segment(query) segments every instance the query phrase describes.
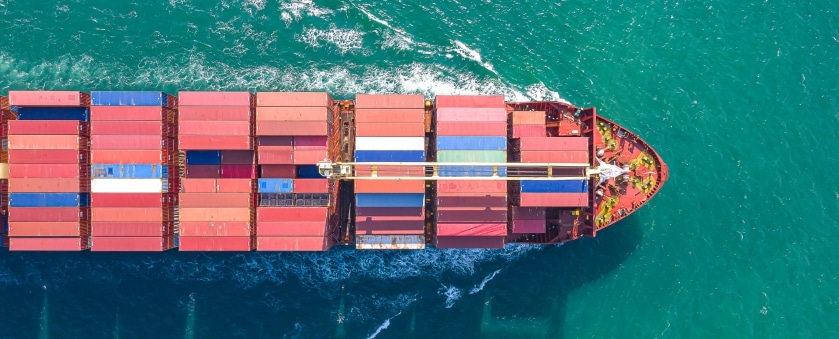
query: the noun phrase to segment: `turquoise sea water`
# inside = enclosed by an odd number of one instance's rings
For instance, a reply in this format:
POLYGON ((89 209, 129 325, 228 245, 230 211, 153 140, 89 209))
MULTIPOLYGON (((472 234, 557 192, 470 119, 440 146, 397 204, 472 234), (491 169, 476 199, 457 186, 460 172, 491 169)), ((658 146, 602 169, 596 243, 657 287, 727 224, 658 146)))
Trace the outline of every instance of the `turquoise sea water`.
POLYGON ((455 93, 502 93, 511 100, 560 99, 590 107, 643 136, 670 164, 671 179, 651 202, 628 219, 590 239, 558 247, 389 253, 336 250, 323 254, 200 254, 0 253, 0 338, 160 337, 351 338, 453 337, 642 338, 721 337, 839 337, 839 181, 836 176, 839 121, 839 13, 833 1, 748 2, 735 0, 583 3, 563 1, 410 1, 172 0, 165 2, 84 0, 66 1, 0 0, 0 92, 12 89, 145 90, 327 90, 344 99, 358 92, 455 93))

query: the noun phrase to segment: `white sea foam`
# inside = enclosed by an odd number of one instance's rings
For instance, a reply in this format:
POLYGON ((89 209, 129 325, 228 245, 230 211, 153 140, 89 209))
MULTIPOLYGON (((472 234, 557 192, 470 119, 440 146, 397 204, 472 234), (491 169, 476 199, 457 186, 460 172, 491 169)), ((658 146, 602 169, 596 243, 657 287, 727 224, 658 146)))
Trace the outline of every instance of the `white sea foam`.
POLYGON ((371 339, 377 337, 383 330, 387 329, 390 325, 390 321, 395 318, 401 314, 401 312, 400 312, 395 315, 394 316, 387 319, 369 336, 366 338, 371 339))
POLYGON ((486 69, 497 75, 498 75, 491 63, 484 61, 481 55, 478 51, 468 47, 466 44, 458 40, 453 40, 452 43, 455 46, 450 50, 453 51, 462 57, 473 61, 479 64, 486 69))
POLYGON ((501 270, 500 269, 493 272, 484 278, 481 282, 481 283, 472 288, 469 292, 470 295, 473 294, 477 293, 483 290, 487 283, 493 279, 501 270))
POLYGON ((462 290, 453 285, 445 286, 447 285, 442 285, 442 287, 438 290, 438 294, 442 296, 446 297, 445 304, 445 308, 452 308, 457 300, 461 298, 462 294, 462 290))
POLYGON ((325 44, 333 45, 342 54, 361 50, 363 46, 363 37, 365 33, 354 29, 348 29, 338 28, 333 22, 328 29, 320 29, 312 27, 307 27, 300 33, 295 35, 295 39, 317 49, 321 47, 325 44))
POLYGON ((284 1, 280 3, 281 16, 287 25, 293 20, 298 21, 305 16, 323 18, 334 13, 332 10, 325 8, 318 7, 312 0, 294 0, 292 1, 284 1))

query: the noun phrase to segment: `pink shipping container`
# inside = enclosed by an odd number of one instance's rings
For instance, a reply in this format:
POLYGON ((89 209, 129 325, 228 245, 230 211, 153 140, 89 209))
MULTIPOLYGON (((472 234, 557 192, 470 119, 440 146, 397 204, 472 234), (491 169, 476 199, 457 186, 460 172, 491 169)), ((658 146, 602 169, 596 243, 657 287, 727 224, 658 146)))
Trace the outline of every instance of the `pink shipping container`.
POLYGON ((477 236, 437 236, 435 243, 436 248, 504 248, 505 242, 505 237, 477 236))
POLYGON ((254 151, 246 150, 226 150, 220 152, 220 159, 222 165, 250 165, 254 164, 255 160, 254 151))
POLYGON ((293 163, 297 165, 315 165, 319 162, 325 160, 323 159, 328 159, 328 154, 326 150, 299 150, 295 149, 293 153, 293 163))
POLYGON ((520 206, 531 207, 581 207, 588 206, 588 193, 520 193, 521 199, 520 206))
POLYGON ((133 121, 129 122, 123 121, 94 121, 90 123, 90 135, 147 135, 166 136, 170 136, 174 135, 174 128, 170 124, 159 121, 133 121))
POLYGON ((221 165, 185 165, 185 178, 221 178, 221 165))
POLYGON ((249 179, 192 179, 186 178, 181 180, 182 193, 211 193, 215 192, 224 193, 250 193, 254 191, 254 185, 253 180, 249 179))
POLYGON ((507 198, 506 193, 438 193, 437 200, 438 207, 453 207, 457 208, 462 207, 498 207, 507 206, 507 198))
POLYGON ((546 220, 530 220, 514 219, 512 222, 512 233, 520 234, 523 233, 533 233, 542 234, 546 232, 546 220))
POLYGON ((88 241, 88 237, 13 237, 9 239, 9 251, 79 251, 89 249, 88 241))
POLYGON ((90 193, 90 207, 157 207, 159 208, 165 205, 174 205, 174 195, 170 195, 157 193, 90 193))
POLYGON ((293 141, 293 145, 295 150, 326 150, 328 145, 328 137, 324 136, 295 136, 293 141))
POLYGON ((249 222, 181 222, 179 226, 179 233, 181 237, 250 237, 253 233, 253 225, 249 222))
POLYGON ((171 157, 173 152, 162 150, 92 150, 90 153, 90 162, 96 164, 112 164, 116 163, 127 164, 161 164, 167 161, 171 157))
POLYGON ((324 122, 328 121, 328 111, 325 105, 320 107, 256 107, 256 121, 311 121, 324 122))
POLYGON ((19 150, 28 149, 33 150, 37 149, 46 150, 78 150, 87 146, 87 138, 76 135, 10 135, 7 137, 9 150, 19 150))
POLYGON ((299 236, 316 237, 322 237, 326 235, 327 229, 327 224, 323 221, 275 221, 273 222, 259 222, 257 225, 257 236, 290 236, 295 237, 299 236))
MULTIPOLYGON (((11 192, 42 192, 46 193, 73 192, 83 192, 85 191, 78 178, 17 178, 14 180, 10 180, 8 184, 8 190, 11 192)), ((89 190, 89 183, 85 179, 84 186, 89 190)))
POLYGON ((251 219, 251 208, 180 208, 179 213, 179 220, 182 222, 249 222, 251 219))
POLYGON ((178 92, 179 105, 181 108, 185 106, 251 106, 253 102, 253 94, 249 92, 220 92, 198 91, 186 91, 184 92, 178 92))
POLYGON ((93 237, 91 241, 91 251, 128 252, 159 252, 169 250, 174 248, 174 235, 167 235, 165 236, 139 237, 93 237))
POLYGON ((77 107, 89 105, 89 95, 78 91, 9 91, 9 104, 15 106, 29 106, 52 107, 60 106, 67 107, 77 107))
POLYGON ((505 221, 504 223, 437 223, 437 236, 507 236, 507 225, 505 221))
POLYGON ((256 97, 256 106, 263 106, 296 107, 327 107, 332 105, 332 98, 328 93, 324 92, 257 92, 256 97))
POLYGON ((8 165, 9 171, 9 178, 79 178, 82 173, 88 172, 77 164, 17 164, 11 163, 8 165))
POLYGON ((224 165, 220 165, 220 178, 241 178, 239 179, 248 178, 257 178, 257 166, 249 164, 245 165, 241 164, 226 164, 224 165))
POLYGON ((84 162, 84 152, 76 150, 8 150, 8 158, 10 163, 25 164, 70 164, 84 162))
POLYGON ((296 175, 296 167, 293 165, 260 165, 260 178, 294 178, 296 175))
POLYGON ((522 151, 520 161, 524 163, 539 163, 543 162, 564 163, 589 163, 589 153, 586 151, 522 151))
POLYGON ((294 193, 327 193, 329 190, 329 183, 328 179, 324 178, 325 179, 294 179, 293 189, 294 193))
POLYGON ((505 108, 500 107, 498 108, 438 108, 436 111, 436 118, 439 123, 448 122, 486 122, 493 121, 498 122, 500 121, 507 122, 507 112, 505 108))
POLYGON ((544 222, 546 217, 546 213, 545 208, 541 207, 526 207, 512 206, 512 213, 513 219, 518 220, 540 220, 544 222))
POLYGON ((366 217, 403 216, 401 217, 417 217, 413 219, 405 219, 408 220, 419 220, 416 218, 424 218, 425 212, 424 207, 356 207, 356 214, 357 220, 363 219, 366 217))
MULTIPOLYGON (((424 177, 426 172, 425 166, 377 166, 377 172, 378 176, 392 176, 415 177, 424 177)), ((364 177, 368 177, 372 175, 373 166, 367 165, 355 165, 355 172, 356 176, 364 177)), ((373 181, 374 183, 379 181, 373 181)))
POLYGON ((8 222, 77 222, 87 218, 79 207, 9 207, 8 218, 8 222))
POLYGON ((382 137, 415 136, 424 136, 425 131, 425 127, 424 123, 356 123, 356 136, 363 137, 382 137))
POLYGON ((200 135, 179 135, 178 139, 179 149, 184 150, 248 150, 252 149, 252 136, 246 136, 214 135, 212 136, 200 135))
POLYGON ((74 135, 78 136, 83 131, 83 126, 79 121, 73 120, 10 120, 7 122, 8 126, 8 133, 11 135, 74 135))
POLYGON ((309 121, 256 121, 256 134, 261 136, 263 135, 286 136, 295 136, 299 135, 308 136, 324 136, 328 135, 327 124, 325 121, 317 121, 313 122, 309 121))
POLYGON ((181 208, 222 207, 249 207, 255 205, 255 196, 251 193, 180 193, 178 203, 181 208))
POLYGON ((251 237, 190 237, 182 236, 179 240, 179 251, 249 251, 253 250, 253 242, 251 237))
POLYGON ((327 215, 328 211, 327 207, 257 207, 257 222, 264 222, 289 221, 314 221, 323 222, 327 220, 327 215))
POLYGON ((436 104, 436 108, 459 107, 481 108, 506 107, 504 96, 474 95, 439 95, 435 97, 436 104))
POLYGON ((442 193, 507 193, 507 183, 504 181, 477 181, 455 180, 437 180, 437 192, 442 193))
POLYGON ((174 222, 91 222, 91 235, 95 237, 160 237, 174 233, 174 222))
POLYGON ((425 226, 424 217, 421 217, 416 220, 389 220, 382 218, 375 218, 356 221, 356 235, 420 235, 425 233, 425 226))
MULTIPOLYGON (((354 182, 355 188, 355 193, 425 193, 425 182, 421 180, 357 180, 354 182)), ((295 182, 295 190, 297 184, 298 178, 295 182)))
POLYGON ((158 135, 91 135, 90 140, 90 145, 92 150, 157 150, 165 148, 164 145, 165 139, 158 135))
POLYGON ((180 121, 178 124, 178 133, 181 135, 211 135, 246 136, 252 135, 251 125, 249 121, 180 121))
POLYGON ((507 136, 507 126, 506 122, 445 122, 436 125, 438 136, 507 136))
POLYGON ((86 235, 86 231, 82 232, 80 222, 9 222, 9 226, 8 235, 11 237, 78 237, 82 235, 86 235))
POLYGON ((357 108, 367 109, 370 108, 416 108, 421 109, 425 107, 425 99, 423 95, 391 94, 357 94, 355 99, 357 108))
POLYGON ((332 247, 333 243, 328 237, 257 237, 257 251, 327 251, 332 247))
POLYGON ((250 121, 253 114, 251 107, 247 106, 186 106, 181 104, 178 109, 178 114, 179 122, 192 121, 250 121))
POLYGON ((258 136, 257 139, 257 144, 260 148, 267 147, 288 147, 289 150, 293 149, 294 141, 294 136, 258 136))
POLYGON ((506 207, 487 208, 483 207, 470 208, 466 207, 449 207, 445 208, 441 206, 437 211, 436 217, 438 224, 438 228, 440 223, 506 223, 507 219, 507 211, 506 207))
POLYGON ((357 107, 355 111, 355 120, 356 124, 367 123, 424 123, 424 109, 365 109, 357 107))
POLYGON ((589 141, 589 137, 547 137, 543 138, 520 138, 520 151, 588 151, 589 141))
POLYGON ((172 216, 160 207, 97 207, 91 209, 91 221, 96 222, 111 222, 115 221, 124 222, 165 222, 171 220, 172 216))
POLYGON ((90 106, 90 121, 118 121, 122 122, 127 121, 173 121, 174 111, 166 108, 150 106, 90 106))
POLYGON ((260 147, 258 150, 258 164, 266 164, 289 165, 294 164, 293 155, 293 150, 266 150, 260 147))
POLYGON ((537 137, 546 137, 547 133, 544 125, 513 125, 512 128, 512 138, 537 137))

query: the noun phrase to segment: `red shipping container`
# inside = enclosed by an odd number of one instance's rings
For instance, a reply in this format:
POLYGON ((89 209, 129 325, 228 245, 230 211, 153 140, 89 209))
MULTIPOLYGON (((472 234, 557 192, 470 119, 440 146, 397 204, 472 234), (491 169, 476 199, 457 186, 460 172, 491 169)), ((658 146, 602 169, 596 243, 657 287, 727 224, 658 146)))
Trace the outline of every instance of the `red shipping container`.
POLYGON ((96 222, 164 222, 173 220, 171 215, 166 211, 159 207, 97 207, 91 209, 91 221, 96 222))
POLYGON ((507 136, 507 126, 506 122, 448 122, 437 124, 437 136, 507 136))
POLYGON ((258 164, 289 164, 287 165, 294 164, 293 155, 293 150, 267 150, 260 148, 258 151, 258 164))
POLYGON ((155 207, 160 208, 165 205, 174 205, 174 195, 169 195, 157 193, 90 193, 90 206, 94 208, 103 207, 155 207))
POLYGON ((167 136, 173 135, 174 129, 170 124, 159 121, 92 121, 90 124, 90 135, 144 135, 167 136))
POLYGON ((513 138, 536 137, 546 137, 547 133, 544 125, 515 125, 511 127, 513 131, 512 136, 513 138))
POLYGON ((83 127, 79 121, 75 120, 10 120, 7 122, 8 126, 8 134, 13 135, 74 135, 78 136, 82 131, 83 127))
MULTIPOLYGON (((293 154, 294 148, 295 147, 291 146, 257 146, 257 151, 260 152, 280 151, 285 152, 292 152, 293 154)), ((293 137, 289 137, 287 138, 291 138, 293 137)))
POLYGON ((589 151, 589 137, 546 137, 542 138, 526 137, 520 139, 520 151, 551 151, 555 152, 562 151, 589 151))
POLYGON ((421 108, 419 109, 370 109, 356 108, 355 113, 355 120, 356 124, 367 123, 424 123, 425 115, 424 117, 425 110, 421 108))
POLYGON ((506 206, 502 207, 489 208, 483 207, 472 208, 466 207, 444 207, 440 206, 437 211, 436 218, 439 227, 439 223, 506 223, 507 219, 507 211, 506 206))
POLYGON ((81 144, 83 148, 87 146, 87 138, 81 137, 77 135, 8 135, 8 150, 19 150, 28 149, 33 150, 37 149, 46 150, 79 150, 81 144))
MULTIPOLYGON (((384 176, 419 177, 426 177, 426 166, 387 166, 381 165, 377 167, 377 176, 381 177, 384 176)), ((355 165, 355 175, 359 177, 368 177, 372 176, 372 166, 368 165, 355 165)), ((411 180, 414 181, 422 181, 420 180, 411 180)))
POLYGON ((86 170, 80 168, 80 165, 76 164, 16 164, 12 163, 8 165, 9 169, 9 177, 13 180, 16 178, 79 178, 81 173, 85 173, 85 176, 87 176, 86 170))
POLYGON ((295 136, 293 141, 293 145, 295 150, 326 150, 328 145, 328 138, 325 136, 295 136))
POLYGON ((179 238, 179 251, 249 251, 253 250, 253 243, 251 237, 187 237, 183 236, 179 238))
POLYGON ((424 123, 356 123, 356 136, 361 137, 387 137, 410 136, 424 136, 425 132, 425 127, 424 123))
POLYGON ((294 141, 294 136, 257 136, 257 143, 259 150, 269 146, 274 147, 288 147, 289 150, 293 149, 294 141))
POLYGON ((582 163, 589 164, 589 153, 586 151, 521 151, 521 163, 545 163, 549 162, 556 163, 582 163))
POLYGON ((512 233, 520 234, 523 233, 533 233, 542 234, 546 232, 546 222, 544 219, 540 220, 532 220, 514 219, 512 222, 512 233))
POLYGON ((505 237, 477 236, 437 236, 435 243, 436 248, 504 248, 505 242, 505 237))
POLYGON ((252 134, 250 121, 180 121, 178 125, 178 133, 182 135, 219 135, 242 136, 248 136, 252 134))
POLYGON ((172 249, 174 248, 174 235, 167 235, 165 236, 137 237, 96 237, 92 238, 91 251, 127 252, 160 252, 172 249))
POLYGON ((327 251, 334 245, 328 237, 257 237, 256 251, 327 251))
POLYGON ((327 224, 323 221, 277 221, 273 222, 259 222, 257 225, 257 236, 310 236, 314 237, 318 236, 322 237, 326 235, 327 229, 327 224))
POLYGON ((370 108, 414 108, 421 109, 425 107, 425 99, 423 95, 401 94, 357 94, 355 99, 357 108, 367 109, 370 108))
POLYGON ((329 120, 328 117, 329 113, 325 105, 320 107, 256 107, 256 121, 314 121, 325 122, 329 120))
POLYGON ((159 237, 168 235, 174 233, 174 222, 91 222, 91 235, 94 237, 159 237))
POLYGON ((256 121, 256 134, 260 136, 264 135, 281 136, 295 136, 299 135, 310 136, 324 136, 328 135, 327 123, 324 121, 309 122, 311 121, 256 121))
POLYGON ((84 153, 77 150, 9 150, 8 155, 9 163, 26 164, 77 164, 81 162, 84 163, 84 153))
POLYGON ((436 118, 438 123, 449 122, 463 122, 500 121, 507 122, 507 112, 505 108, 500 107, 498 108, 438 108, 436 111, 436 118))
POLYGON ((438 193, 507 193, 507 181, 490 181, 486 180, 480 181, 452 180, 437 180, 437 189, 438 193))
POLYGON ((325 92, 257 92, 256 97, 256 106, 273 106, 296 107, 327 107, 333 104, 331 96, 325 92))
POLYGON ((526 207, 512 206, 512 216, 514 220, 539 220, 544 223, 546 217, 546 213, 545 208, 541 207, 526 207))
POLYGON ((211 193, 215 192, 224 193, 249 193, 254 192, 254 182, 250 179, 194 179, 186 178, 181 180, 182 193, 211 193))
POLYGON ((76 222, 9 222, 8 236, 13 237, 68 237, 75 236, 77 237, 81 235, 80 224, 76 222))
POLYGON ((8 96, 10 105, 17 106, 59 107, 79 107, 89 105, 89 96, 79 91, 9 91, 8 96))
POLYGON ((88 249, 88 237, 11 237, 9 240, 9 251, 79 251, 88 249))
MULTIPOLYGON (((8 191, 13 192, 42 192, 46 193, 73 192, 84 192, 78 178, 18 178, 9 181, 8 191)), ((85 187, 89 187, 89 182, 85 181, 85 187)))
POLYGON ((252 113, 251 107, 247 106, 185 106, 181 104, 178 109, 179 122, 190 121, 251 121, 252 113))
POLYGON ((250 208, 180 208, 179 213, 179 220, 182 222, 247 222, 251 221, 252 209, 250 208))
POLYGON ((90 139, 90 146, 92 150, 159 150, 163 148, 163 138, 159 135, 92 135, 90 139))
POLYGON ((425 233, 425 226, 424 217, 417 220, 389 220, 381 218, 376 218, 369 220, 356 220, 356 235, 409 235, 413 234, 418 235, 425 233))
POLYGON ((226 150, 220 152, 221 165, 238 164, 251 165, 255 163, 254 151, 248 150, 226 150))
POLYGON ((186 91, 184 92, 178 92, 179 107, 190 106, 251 106, 254 100, 252 92, 220 92, 198 91, 186 91))
POLYGON ((179 135, 178 139, 179 149, 184 150, 248 150, 252 149, 252 138, 249 136, 240 136, 218 135, 213 136, 199 135, 179 135))
POLYGON ((224 165, 220 165, 220 178, 257 178, 257 166, 253 165, 229 164, 224 165))
POLYGON ((328 207, 257 207, 257 219, 258 223, 264 222, 289 221, 312 221, 325 222, 327 219, 328 207))
POLYGON ((588 206, 588 193, 520 193, 520 206, 529 207, 583 207, 588 206))
MULTIPOLYGON (((421 180, 354 180, 355 189, 355 193, 425 193, 425 181, 421 180)), ((295 190, 297 185, 298 178, 295 182, 295 190)))
POLYGON ((179 207, 184 208, 220 207, 242 207, 247 208, 255 205, 254 195, 250 193, 179 193, 179 207))
POLYGON ((90 162, 96 164, 113 164, 117 163, 124 164, 162 164, 168 161, 171 153, 169 151, 161 150, 92 150, 90 153, 90 162))
POLYGON ((174 122, 174 111, 163 107, 147 106, 90 106, 90 121, 116 121, 120 122, 129 121, 169 121, 174 122))
POLYGON ((260 165, 260 178, 294 178, 296 175, 296 166, 292 165, 260 165))
POLYGON ((293 152, 293 163, 297 165, 317 165, 321 161, 328 159, 328 155, 327 151, 323 150, 299 150, 295 149, 293 152))
POLYGON ((221 165, 186 165, 185 178, 221 178, 221 165))
POLYGON ((546 120, 546 116, 544 111, 513 111, 512 114, 512 123, 514 126, 519 125, 537 125, 541 127, 545 126, 546 120))
POLYGON ((77 223, 83 219, 84 214, 79 207, 8 207, 8 222, 73 222, 77 223))
POLYGON ((329 183, 328 179, 324 178, 322 179, 294 179, 293 190, 294 193, 329 193, 329 183))
POLYGON ((185 237, 250 237, 253 233, 253 228, 250 222, 180 222, 179 231, 180 236, 185 237))
POLYGON ((437 236, 507 236, 507 225, 505 221, 504 223, 478 223, 472 224, 450 223, 437 223, 437 236))
POLYGON ((503 193, 448 193, 445 195, 438 193, 437 201, 438 207, 503 207, 507 206, 507 196, 503 193))
POLYGON ((506 104, 504 100, 504 96, 496 95, 439 95, 435 97, 435 104, 436 108, 453 107, 470 107, 477 108, 506 107, 506 104))
POLYGON ((356 207, 356 215, 357 219, 362 219, 368 217, 383 217, 392 216, 415 217, 424 218, 425 214, 425 210, 424 207, 356 207))

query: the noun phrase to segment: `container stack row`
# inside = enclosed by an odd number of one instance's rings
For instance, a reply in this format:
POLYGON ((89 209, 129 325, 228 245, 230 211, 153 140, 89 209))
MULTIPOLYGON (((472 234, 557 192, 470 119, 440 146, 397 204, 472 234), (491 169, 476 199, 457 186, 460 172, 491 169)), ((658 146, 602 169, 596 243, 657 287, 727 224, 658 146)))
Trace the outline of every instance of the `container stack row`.
POLYGON ((9 91, 10 105, 17 109, 18 120, 8 121, 9 195, 9 223, 10 251, 81 251, 89 248, 90 225, 89 200, 90 196, 89 139, 89 115, 90 95, 75 91, 9 91))
POLYGON ((257 208, 257 228, 256 247, 258 251, 326 251, 335 243, 329 231, 335 208, 331 205, 334 182, 319 175, 317 163, 332 158, 329 148, 335 118, 333 98, 324 92, 301 93, 297 92, 257 92, 256 127, 258 162, 261 168, 258 184, 259 204, 257 208))
MULTIPOLYGON (((505 166, 469 165, 467 163, 507 163, 507 111, 503 96, 436 96, 436 141, 438 172, 439 177, 506 177, 505 166)), ((500 248, 504 246, 507 229, 507 185, 505 180, 437 180, 436 243, 437 248, 500 248)))
POLYGON ((510 129, 512 138, 537 137, 546 137, 546 126, 545 128, 546 115, 544 111, 513 111, 509 116, 510 129))
POLYGON ((0 96, 0 140, 2 143, 2 148, 0 148, 0 219, 0 244, 4 247, 8 247, 8 238, 7 234, 8 230, 8 161, 7 138, 7 121, 15 119, 17 117, 12 115, 9 104, 8 97, 0 96))
POLYGON ((177 194, 176 133, 177 124, 175 110, 177 106, 177 98, 162 92, 111 92, 93 91, 91 97, 90 135, 91 139, 91 251, 164 251, 176 247, 174 220, 177 194))
MULTIPOLYGON (((518 151, 518 160, 522 163, 570 163, 587 164, 589 158, 588 149, 589 137, 526 137, 513 140, 514 144, 518 151)), ((525 207, 582 207, 588 205, 588 180, 583 179, 549 181, 543 180, 521 180, 518 186, 513 188, 519 190, 520 201, 517 205, 525 207)))
POLYGON ((179 206, 177 224, 179 235, 179 246, 181 251, 251 251, 254 247, 255 211, 255 185, 257 168, 253 148, 254 143, 253 94, 246 92, 179 92, 178 142, 180 159, 181 188, 178 197, 179 206))
MULTIPOLYGON (((360 179, 354 182, 356 206, 355 219, 356 248, 361 249, 423 249, 425 245, 425 213, 425 180, 394 180, 360 179)), ((360 94, 356 96, 355 135, 355 161, 375 163, 410 162, 426 162, 425 124, 425 101, 423 95, 374 95, 360 94)), ((425 166, 357 165, 356 177, 425 177, 425 166)))

